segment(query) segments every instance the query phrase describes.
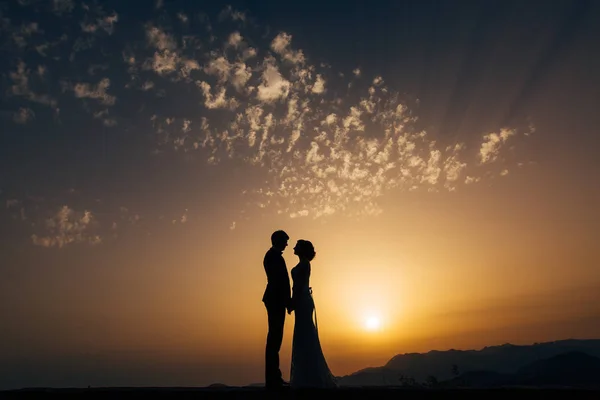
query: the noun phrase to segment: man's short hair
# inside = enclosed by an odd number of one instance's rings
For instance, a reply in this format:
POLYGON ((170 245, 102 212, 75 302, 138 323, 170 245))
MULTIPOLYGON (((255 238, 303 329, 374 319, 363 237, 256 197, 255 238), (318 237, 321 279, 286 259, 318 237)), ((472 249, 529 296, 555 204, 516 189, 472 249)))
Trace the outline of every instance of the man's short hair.
POLYGON ((278 231, 273 232, 271 236, 271 243, 274 244, 280 243, 289 240, 289 236, 288 235, 285 231, 281 230, 276 230, 278 231))

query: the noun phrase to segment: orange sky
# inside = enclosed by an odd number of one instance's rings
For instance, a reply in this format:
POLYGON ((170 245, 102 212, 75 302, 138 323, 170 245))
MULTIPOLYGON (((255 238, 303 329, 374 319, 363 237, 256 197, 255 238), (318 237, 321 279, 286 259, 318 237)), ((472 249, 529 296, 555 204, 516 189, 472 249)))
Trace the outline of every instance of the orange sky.
MULTIPOLYGON (((199 385, 216 379, 233 385, 261 381, 263 349, 266 332, 266 314, 260 299, 266 282, 261 263, 272 229, 286 228, 293 244, 299 238, 312 240, 317 250, 311 282, 318 310, 319 330, 326 355, 335 374, 347 374, 364 367, 380 365, 397 353, 454 348, 475 348, 507 342, 525 343, 574 337, 593 337, 600 334, 599 274, 592 261, 597 251, 582 232, 572 228, 581 225, 568 216, 573 210, 547 218, 552 210, 536 204, 539 195, 530 193, 518 196, 519 179, 483 189, 450 194, 404 194, 400 202, 380 216, 359 221, 352 220, 317 222, 306 220, 266 220, 231 231, 222 229, 206 230, 200 226, 113 245, 109 257, 99 247, 90 252, 67 248, 60 256, 46 255, 54 273, 35 280, 36 271, 13 287, 17 317, 7 321, 6 354, 13 357, 38 355, 57 356, 92 354, 113 362, 129 360, 142 368, 146 362, 181 365, 196 365, 223 365, 227 373, 216 367, 198 378, 199 385), (369 316, 381 318, 380 330, 371 333, 363 326, 369 316), (66 259, 79 258, 79 263, 62 264, 66 259)), ((283 372, 288 374, 293 318, 288 317, 282 353, 283 372)), ((290 270, 297 262, 289 250, 284 255, 290 270)), ((49 249, 39 249, 36 257, 49 249)))

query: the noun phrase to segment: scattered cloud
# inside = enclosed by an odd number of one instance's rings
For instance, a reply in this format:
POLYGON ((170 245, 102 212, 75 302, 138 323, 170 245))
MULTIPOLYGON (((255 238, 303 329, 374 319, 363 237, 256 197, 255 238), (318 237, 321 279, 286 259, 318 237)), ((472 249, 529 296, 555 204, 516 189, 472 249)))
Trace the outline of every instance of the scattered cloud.
POLYGON ((279 71, 278 67, 270 60, 266 60, 264 70, 262 74, 261 84, 258 86, 257 97, 260 100, 264 102, 272 102, 281 99, 287 98, 290 88, 290 82, 284 78, 279 71))
POLYGON ((76 98, 87 98, 97 100, 104 105, 115 105, 116 97, 106 93, 110 86, 110 78, 102 78, 97 84, 83 83, 77 83, 73 85, 66 83, 64 87, 72 90, 76 98))
POLYGON ((302 50, 293 50, 291 47, 292 36, 284 32, 281 32, 275 37, 271 43, 271 49, 283 59, 283 60, 288 61, 294 64, 300 64, 305 62, 305 58, 302 50))
POLYGON ((33 234, 31 237, 33 244, 45 247, 56 247, 60 248, 72 243, 78 243, 85 242, 91 244, 100 244, 102 241, 99 235, 90 234, 89 232, 95 221, 94 215, 89 211, 77 212, 65 205, 58 210, 55 215, 46 220, 45 227, 46 233, 41 235, 33 234))
POLYGON ((72 12, 75 7, 74 1, 72 0, 53 0, 52 4, 53 10, 54 13, 59 16, 63 16, 64 14, 68 14, 72 12))
POLYGON ((11 96, 21 97, 31 102, 41 104, 52 107, 56 107, 56 100, 51 96, 47 94, 38 94, 33 91, 30 86, 31 75, 32 75, 31 71, 23 61, 19 60, 17 63, 16 69, 10 72, 9 76, 12 82, 8 94, 11 96))
MULTIPOLYGON (((168 76, 174 81, 178 81, 182 79, 189 81, 191 71, 200 69, 200 65, 196 60, 183 55, 183 49, 181 49, 175 37, 167 32, 163 29, 151 23, 146 25, 146 36, 147 44, 154 49, 153 56, 145 58, 141 67, 143 70, 151 70, 160 76, 164 77, 168 76)), ((136 65, 136 58, 131 56, 129 64, 136 65)))
POLYGON ((219 20, 232 19, 230 20, 235 21, 246 22, 247 18, 246 14, 245 13, 235 9, 228 5, 220 12, 219 16, 219 20))
POLYGON ((110 15, 99 18, 97 18, 93 21, 85 21, 80 24, 82 31, 86 33, 95 33, 101 30, 105 31, 107 34, 112 35, 114 28, 116 22, 118 22, 118 14, 114 13, 110 15))
MULTIPOLYGON (((308 52, 295 46, 292 35, 284 31, 259 37, 248 28, 249 17, 246 13, 227 6, 212 23, 207 16, 175 10, 171 16, 178 30, 161 18, 142 22, 142 41, 124 41, 123 48, 104 54, 120 34, 129 34, 127 29, 117 29, 121 17, 115 11, 104 11, 98 4, 76 3, 70 0, 52 0, 50 12, 65 19, 83 9, 83 17, 75 22, 76 38, 63 33, 53 37, 40 21, 30 21, 17 26, 6 20, 0 21, 2 31, 8 32, 14 50, 6 95, 22 102, 8 112, 15 124, 22 124, 43 118, 40 108, 49 107, 58 115, 64 96, 78 103, 90 116, 90 120, 107 127, 120 128, 125 125, 118 115, 131 115, 134 108, 140 126, 147 124, 156 140, 156 153, 179 152, 203 157, 207 165, 218 166, 232 160, 259 168, 267 178, 261 184, 243 192, 246 205, 293 218, 317 218, 341 213, 349 215, 380 215, 382 211, 377 201, 393 189, 441 191, 455 191, 466 185, 477 184, 491 175, 506 176, 511 166, 505 163, 504 153, 536 129, 531 123, 525 130, 510 126, 480 134, 475 142, 436 137, 418 127, 418 109, 402 97, 400 88, 391 88, 381 76, 370 76, 361 68, 339 72, 326 63, 313 64, 308 52), (177 110, 152 109, 150 104, 158 95, 191 105, 177 110), (77 73, 72 73, 74 54, 90 50, 90 60, 77 58, 77 73), (222 22, 229 30, 220 32, 212 26, 213 22, 222 22), (199 21, 206 30, 192 32, 188 28, 199 21), (34 54, 45 63, 35 63, 27 54, 34 54), (58 90, 52 84, 53 77, 60 77, 58 90)), ((32 235, 33 244, 49 247, 62 247, 71 243, 100 243, 102 236, 91 234, 97 216, 87 211, 77 212, 65 205, 43 224, 45 231, 32 235)), ((140 215, 120 209, 105 225, 116 231, 124 225, 139 223, 140 215)), ((187 209, 181 216, 173 213, 166 220, 180 225, 190 222, 187 209)), ((159 0, 152 5, 162 17, 170 13, 159 0)), ((229 229, 237 229, 233 221, 229 229)))
POLYGON ((29 108, 22 108, 24 107, 20 108, 18 112, 14 113, 13 117, 13 121, 19 124, 24 124, 33 119, 35 116, 34 112, 29 108))
POLYGON ((516 131, 514 130, 504 128, 497 133, 492 132, 483 136, 483 141, 479 153, 481 163, 487 163, 495 161, 498 157, 502 146, 506 143, 508 139, 516 134, 516 131))

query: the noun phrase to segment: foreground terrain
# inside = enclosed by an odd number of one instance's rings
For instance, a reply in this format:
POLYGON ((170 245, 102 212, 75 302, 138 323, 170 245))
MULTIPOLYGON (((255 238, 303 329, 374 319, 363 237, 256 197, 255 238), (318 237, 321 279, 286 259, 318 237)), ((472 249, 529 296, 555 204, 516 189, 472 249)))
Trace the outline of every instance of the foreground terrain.
POLYGON ((398 387, 345 387, 328 390, 297 390, 285 389, 278 392, 271 392, 259 387, 223 387, 219 388, 90 388, 82 389, 72 388, 56 389, 46 388, 24 389, 0 392, 0 395, 16 395, 20 394, 29 397, 33 395, 41 396, 70 395, 77 395, 112 398, 142 395, 146 398, 156 396, 172 398, 180 397, 195 398, 246 398, 261 399, 266 397, 271 398, 304 398, 318 395, 333 396, 345 398, 384 399, 398 398, 407 399, 440 398, 509 398, 513 396, 528 396, 537 395, 544 396, 551 395, 563 398, 600 398, 600 387, 596 389, 550 388, 537 388, 533 387, 481 389, 409 389, 398 387))

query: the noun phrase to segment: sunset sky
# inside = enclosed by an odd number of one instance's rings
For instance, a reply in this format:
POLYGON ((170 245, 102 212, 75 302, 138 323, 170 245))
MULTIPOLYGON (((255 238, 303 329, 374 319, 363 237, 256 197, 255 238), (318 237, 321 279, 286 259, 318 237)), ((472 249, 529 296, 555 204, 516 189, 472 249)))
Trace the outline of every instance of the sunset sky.
MULTIPOLYGON (((261 300, 266 281, 262 263, 273 230, 285 229, 292 244, 284 254, 289 270, 297 263, 291 248, 298 238, 313 241, 316 251, 311 278, 322 346, 332 372, 337 376, 384 363, 397 353, 478 348, 510 342, 518 345, 565 338, 600 338, 600 89, 600 3, 592 1, 327 1, 140 1, 16 0, 0 2, 0 389, 34 386, 201 386, 217 382, 240 385, 263 381, 267 317, 261 300)), ((288 379, 294 317, 287 316, 281 358, 283 376, 288 379)))

